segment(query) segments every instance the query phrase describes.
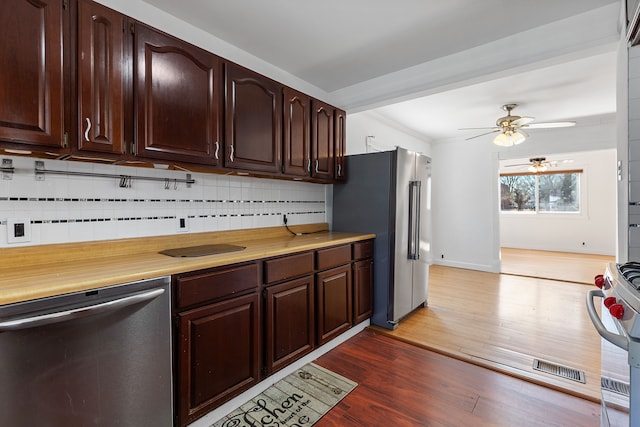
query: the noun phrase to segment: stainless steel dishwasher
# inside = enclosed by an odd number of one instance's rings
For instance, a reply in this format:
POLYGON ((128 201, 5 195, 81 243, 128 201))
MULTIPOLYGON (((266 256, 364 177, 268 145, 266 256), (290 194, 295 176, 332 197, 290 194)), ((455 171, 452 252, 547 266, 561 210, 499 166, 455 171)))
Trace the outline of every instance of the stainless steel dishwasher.
POLYGON ((8 305, 0 306, 0 426, 136 426, 173 426, 170 296, 170 278, 164 277, 8 305))

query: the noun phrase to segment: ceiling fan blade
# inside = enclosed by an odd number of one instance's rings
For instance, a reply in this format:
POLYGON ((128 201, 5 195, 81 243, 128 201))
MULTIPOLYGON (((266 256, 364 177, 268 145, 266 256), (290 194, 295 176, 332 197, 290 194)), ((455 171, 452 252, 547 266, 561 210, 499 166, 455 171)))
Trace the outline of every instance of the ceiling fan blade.
POLYGON ((504 167, 511 167, 526 166, 530 166, 530 163, 525 163, 527 164, 518 164, 504 165, 504 167))
POLYGON ((522 128, 534 129, 535 128, 558 128, 575 126, 577 122, 573 121, 566 121, 562 122, 547 122, 533 123, 527 124, 522 126, 522 128))
POLYGON ((468 140, 480 137, 481 136, 487 135, 493 133, 498 132, 502 129, 497 128, 489 132, 487 132, 477 135, 467 138, 464 139, 467 140, 468 140))
POLYGON ((554 160, 543 162, 548 164, 551 166, 555 166, 563 164, 571 163, 574 161, 571 159, 567 159, 563 160, 554 160))
POLYGON ((533 117, 521 116, 521 117, 511 122, 511 125, 518 127, 528 124, 534 120, 534 118, 533 117))
POLYGON ((482 127, 464 128, 460 128, 457 130, 483 130, 487 129, 498 130, 500 129, 494 126, 492 127, 482 127))

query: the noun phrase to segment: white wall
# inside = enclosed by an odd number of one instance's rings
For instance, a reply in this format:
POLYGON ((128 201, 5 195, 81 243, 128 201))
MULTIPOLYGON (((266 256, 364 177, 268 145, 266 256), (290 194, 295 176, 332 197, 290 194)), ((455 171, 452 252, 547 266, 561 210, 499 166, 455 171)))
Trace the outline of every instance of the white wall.
POLYGON ((422 153, 428 156, 431 156, 431 146, 430 142, 408 133, 408 131, 401 129, 396 124, 386 121, 384 117, 376 113, 367 111, 359 113, 348 114, 347 119, 347 155, 360 154, 372 151, 383 151, 392 149, 397 146, 402 147, 408 150, 422 153), (367 140, 371 143, 372 147, 367 147, 367 140))
MULTIPOLYGON (((574 153, 566 153, 554 156, 546 156, 548 160, 570 159, 574 161, 556 169, 559 171, 565 169, 583 169, 582 178, 580 183, 581 203, 580 213, 545 213, 541 214, 517 212, 504 212, 500 214, 500 239, 501 247, 610 255, 616 255, 616 149, 603 150, 574 153)), ((502 161, 501 165, 527 162, 527 158, 518 160, 502 161)), ((511 168, 502 168, 502 172, 514 172, 511 168)))
POLYGON ((432 187, 433 191, 433 263, 455 267, 497 272, 499 268, 498 223, 496 213, 498 187, 497 182, 498 163, 496 153, 492 151, 491 142, 473 141, 450 141, 433 145, 432 187))

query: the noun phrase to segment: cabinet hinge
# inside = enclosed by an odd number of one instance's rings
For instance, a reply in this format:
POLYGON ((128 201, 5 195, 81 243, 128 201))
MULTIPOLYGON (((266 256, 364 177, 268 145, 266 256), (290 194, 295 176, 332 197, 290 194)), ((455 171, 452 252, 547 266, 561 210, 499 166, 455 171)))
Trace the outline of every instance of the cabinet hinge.
POLYGON ((68 0, 63 0, 63 3, 62 4, 63 10, 67 10, 68 8, 68 0))
POLYGON ((69 137, 68 132, 64 132, 63 137, 63 148, 67 148, 68 146, 68 141, 69 137))
POLYGON ((135 147, 135 143, 133 141, 131 144, 131 153, 132 155, 136 155, 135 147))
POLYGON ((131 34, 135 34, 135 27, 134 23, 131 23, 129 27, 129 29, 131 33, 131 34))

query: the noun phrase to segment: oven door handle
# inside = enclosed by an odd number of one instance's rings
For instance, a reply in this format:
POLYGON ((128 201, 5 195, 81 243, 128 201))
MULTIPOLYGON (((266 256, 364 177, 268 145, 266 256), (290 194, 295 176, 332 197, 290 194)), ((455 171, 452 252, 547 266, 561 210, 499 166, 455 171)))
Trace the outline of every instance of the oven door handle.
POLYGON ((595 289, 588 291, 586 303, 589 316, 594 326, 601 337, 624 350, 628 351, 629 345, 629 341, 625 336, 614 333, 607 330, 599 316, 598 316, 594 302, 594 298, 597 297, 604 298, 604 294, 602 290, 598 289, 595 289))
POLYGON ((0 323, 0 332, 20 330, 37 326, 41 326, 85 317, 91 315, 115 310, 153 299, 165 292, 163 288, 156 288, 143 293, 131 295, 94 305, 85 306, 58 312, 35 316, 4 321, 0 323))

